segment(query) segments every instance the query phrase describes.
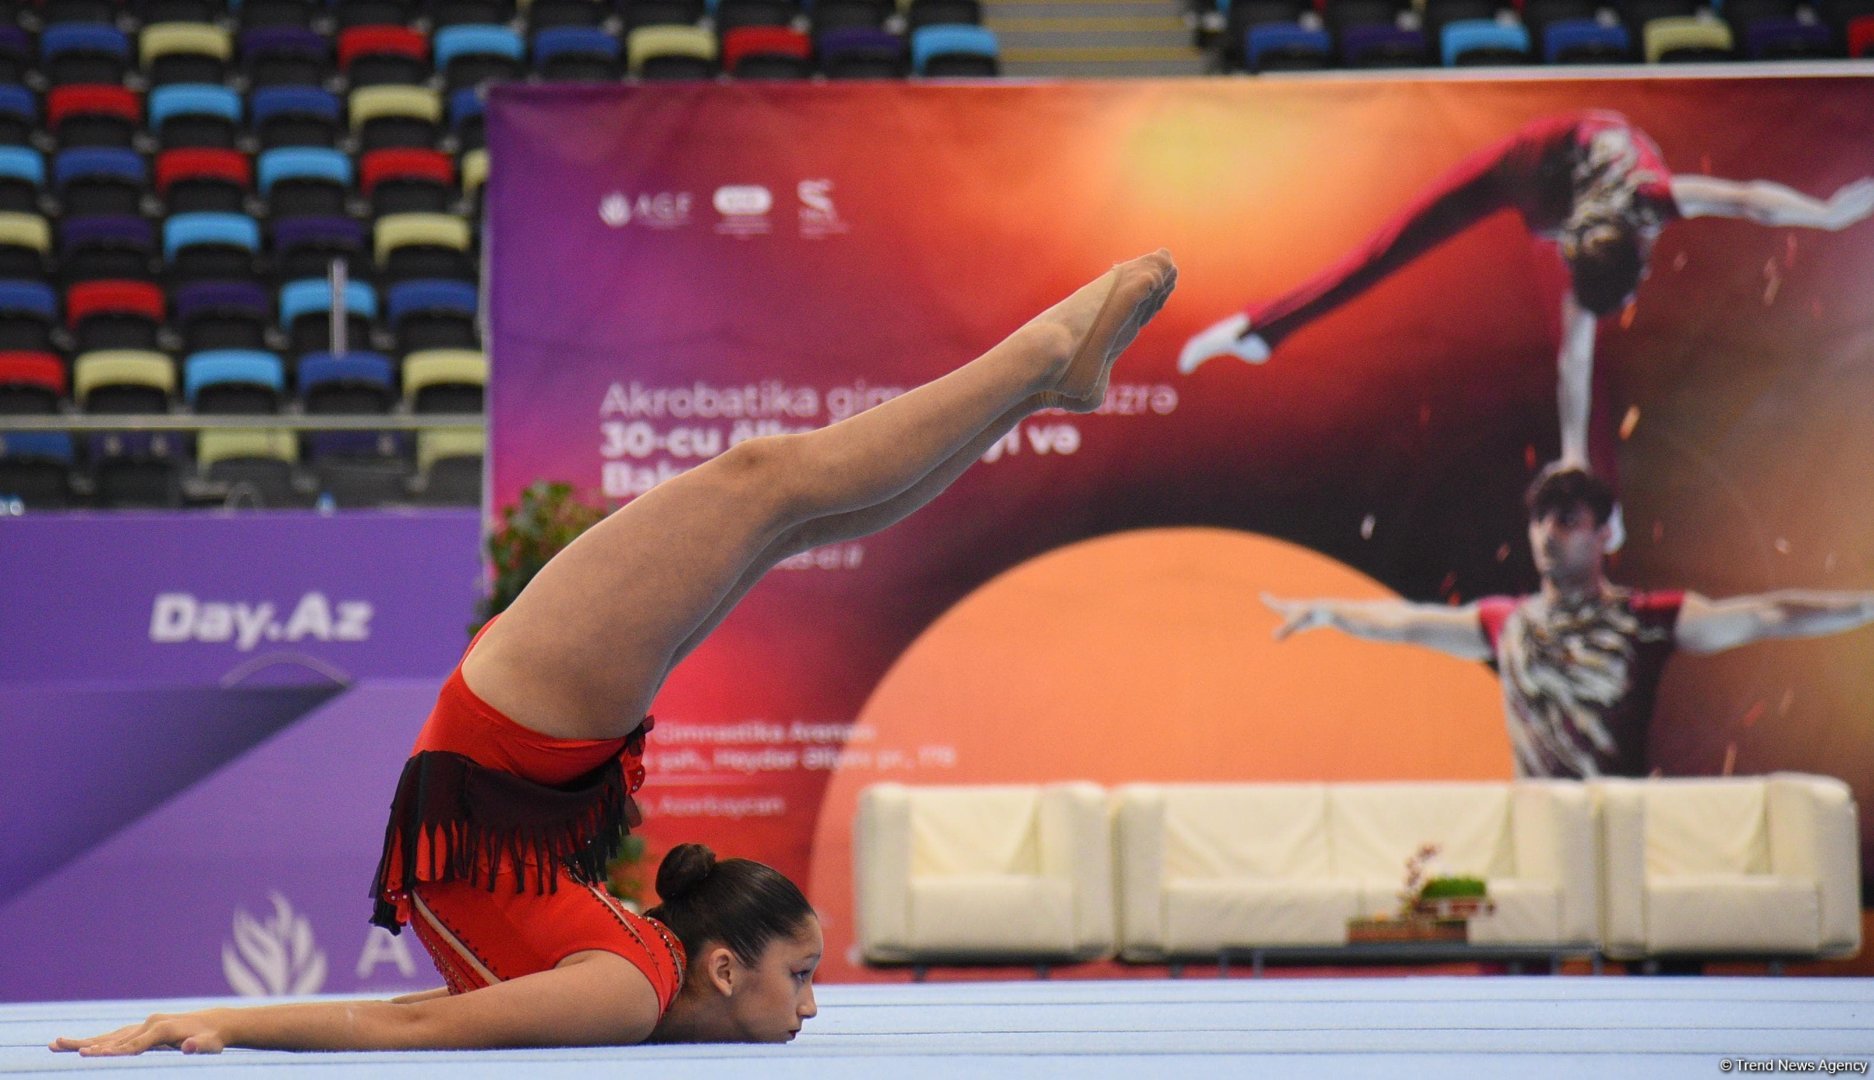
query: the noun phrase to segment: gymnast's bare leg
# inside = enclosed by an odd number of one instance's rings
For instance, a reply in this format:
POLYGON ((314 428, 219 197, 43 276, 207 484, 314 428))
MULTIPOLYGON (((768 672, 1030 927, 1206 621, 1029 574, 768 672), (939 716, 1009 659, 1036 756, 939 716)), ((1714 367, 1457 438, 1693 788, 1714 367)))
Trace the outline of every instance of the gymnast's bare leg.
POLYGON ((1013 425, 1036 409, 1054 406, 1088 412, 1102 401, 1112 363, 1162 305, 1176 282, 1176 267, 1163 250, 1122 264, 1026 324, 982 356, 934 381, 833 425, 809 433, 752 439, 640 496, 588 531, 543 568, 463 663, 463 678, 482 699, 526 727, 557 738, 602 739, 622 737, 638 724, 671 667, 706 635, 756 580, 780 559, 819 544, 863 536, 894 523, 935 497, 1013 425))

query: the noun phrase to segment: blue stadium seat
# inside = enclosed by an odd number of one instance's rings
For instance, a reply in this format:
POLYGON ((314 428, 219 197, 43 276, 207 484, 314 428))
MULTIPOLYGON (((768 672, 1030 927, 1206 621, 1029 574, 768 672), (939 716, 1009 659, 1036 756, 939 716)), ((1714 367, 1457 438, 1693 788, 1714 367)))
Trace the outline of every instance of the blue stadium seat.
POLYGON ((521 38, 511 28, 495 25, 452 25, 436 30, 432 44, 435 68, 444 75, 446 87, 449 91, 473 87, 487 81, 516 78, 522 73, 525 50, 521 38))
POLYGON ((291 281, 306 278, 323 278, 329 271, 332 261, 342 261, 352 270, 363 272, 370 268, 369 257, 366 253, 364 225, 352 218, 338 214, 275 218, 272 225, 276 277, 291 281))
POLYGON ((184 360, 184 396, 195 412, 211 414, 275 413, 285 392, 285 367, 277 355, 257 349, 224 349, 195 352, 184 360))
POLYGON ((237 48, 252 88, 289 85, 320 86, 335 70, 330 39, 312 29, 295 26, 271 26, 246 30, 238 37, 237 48))
POLYGON ((250 121, 263 149, 285 146, 334 146, 340 130, 341 106, 336 96, 322 88, 296 85, 279 85, 256 88, 248 98, 250 121))
POLYGON ((177 83, 156 87, 150 93, 147 104, 149 127, 164 148, 233 148, 242 115, 242 102, 239 94, 225 86, 177 83))
MULTIPOLYGON (((23 85, 0 83, 0 143, 11 145, 22 145, 28 142, 36 125, 38 116, 38 103, 36 95, 23 85)), ((0 33, 10 28, 0 27, 0 33)))
POLYGON ((399 350, 404 353, 436 348, 475 348, 479 341, 475 320, 478 299, 476 286, 463 280, 414 279, 391 284, 386 293, 387 321, 397 337, 399 350))
POLYGON ((0 83, 15 86, 23 86, 33 65, 33 45, 31 35, 18 26, 0 25, 0 83))
POLYGON ((911 34, 910 43, 913 73, 920 75, 938 75, 983 76, 996 74, 999 69, 999 44, 994 32, 983 26, 954 24, 921 27, 911 34))
POLYGON ((128 280, 147 280, 151 275, 151 263, 155 255, 155 230, 151 222, 142 216, 113 214, 81 217, 66 216, 59 222, 58 247, 61 276, 68 282, 105 279, 128 280))
POLYGON ((37 213, 39 196, 46 184, 46 169, 44 159, 37 150, 21 146, 0 146, 0 212, 37 213))
MULTIPOLYGON (((557 26, 536 31, 532 40, 533 64, 536 71, 549 80, 587 79, 598 80, 616 77, 622 49, 618 40, 597 26, 557 26)), ((450 103, 453 111, 453 95, 450 103)))
POLYGON ((270 215, 276 219, 311 216, 342 215, 346 213, 348 195, 353 185, 353 164, 348 154, 330 147, 282 147, 261 152, 257 160, 258 189, 268 205, 270 215))
POLYGON ((272 324, 272 298, 267 289, 257 281, 198 281, 179 285, 170 296, 173 324, 182 336, 185 351, 191 353, 224 349, 257 349, 264 343, 265 329, 272 324))
POLYGON ((828 79, 854 79, 899 78, 903 76, 905 64, 905 45, 899 37, 881 28, 853 26, 826 30, 817 36, 815 46, 821 71, 828 79))
POLYGON ((118 147, 76 147, 58 151, 53 158, 53 185, 58 194, 66 219, 102 215, 135 215, 140 213, 143 196, 149 186, 149 172, 144 158, 134 150, 118 147))
POLYGON ((74 499, 70 475, 75 456, 71 436, 60 432, 0 432, 0 498, 19 499, 28 509, 62 509, 72 505, 74 499))
MULTIPOLYGON (((326 312, 331 309, 332 295, 329 283, 322 279, 307 279, 288 282, 281 287, 279 303, 281 324, 288 325, 303 315, 326 312)), ((347 310, 367 318, 376 318, 378 310, 377 295, 370 285, 355 280, 347 282, 344 295, 347 310)))
POLYGON ((1441 35, 1441 54, 1445 66, 1456 66, 1468 63, 1498 64, 1528 62, 1531 46, 1528 31, 1520 25, 1509 25, 1490 20, 1459 20, 1445 25, 1441 35))
POLYGON ((1624 26, 1604 24, 1592 18, 1558 20, 1545 27, 1542 35, 1544 60, 1551 64, 1584 63, 1615 63, 1629 61, 1632 55, 1631 39, 1624 26))
POLYGON ((40 35, 40 68, 50 86, 102 84, 120 84, 129 69, 131 56, 130 42, 123 32, 110 25, 95 23, 66 23, 47 27, 40 35))
POLYGON ((198 245, 241 249, 255 255, 260 249, 260 229, 257 220, 243 214, 198 212, 172 215, 163 226, 163 254, 166 262, 174 262, 181 251, 198 245))
POLYGON ((1287 24, 1265 24, 1250 27, 1245 36, 1244 53, 1249 71, 1311 69, 1331 66, 1332 40, 1325 30, 1287 24))
POLYGON ((397 397, 394 379, 394 367, 388 358, 375 352, 353 351, 340 356, 324 352, 308 353, 300 359, 297 370, 300 395, 308 413, 320 415, 389 412, 397 397))
POLYGON ((0 352, 48 352, 52 346, 52 331, 58 320, 58 296, 48 282, 20 279, 0 279, 0 352))
POLYGON ((1827 59, 1842 56, 1842 51, 1829 28, 1820 24, 1794 19, 1766 19, 1751 21, 1744 30, 1745 54, 1751 60, 1766 60, 1827 59))
POLYGON ((1346 26, 1340 33, 1341 60, 1347 66, 1355 69, 1425 67, 1430 59, 1423 32, 1415 29, 1406 29, 1387 23, 1346 26))

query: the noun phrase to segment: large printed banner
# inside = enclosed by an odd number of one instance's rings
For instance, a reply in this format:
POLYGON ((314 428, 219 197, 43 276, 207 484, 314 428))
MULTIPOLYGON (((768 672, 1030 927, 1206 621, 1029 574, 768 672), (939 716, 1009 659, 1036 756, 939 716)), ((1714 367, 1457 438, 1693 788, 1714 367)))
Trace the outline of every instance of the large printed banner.
POLYGON ((392 784, 442 681, 464 646, 477 599, 479 518, 473 510, 416 513, 49 515, 0 521, 0 843, 0 1000, 391 991, 435 984, 421 949, 368 926, 368 885, 377 860, 392 784))
MULTIPOLYGON (((1278 643, 1262 595, 1462 602, 1536 588, 1520 494, 1573 437, 1617 486, 1626 538, 1609 571, 1622 584, 1726 596, 1782 588, 1867 589, 1874 580, 1866 500, 1874 467, 1874 228, 1849 185, 1874 172, 1874 81, 1808 78, 1386 82, 1222 80, 981 86, 499 87, 491 98, 491 485, 498 508, 536 479, 569 480, 593 498, 621 503, 757 434, 820 428, 958 366, 1118 259, 1168 246, 1182 267, 1179 292, 1117 367, 1106 403, 1093 415, 1039 414, 1020 424, 934 505, 884 533, 814 551, 780 566, 663 688, 645 792, 653 856, 687 838, 769 860, 805 882, 829 929, 828 978, 864 978, 851 956, 850 833, 855 794, 867 783, 1507 777, 1515 767, 1497 677, 1486 664, 1319 631, 1278 643), (1583 343, 1557 238, 1593 247, 1597 212, 1626 223, 1628 272, 1645 275, 1583 343), (1222 356, 1179 370, 1187 339, 1235 313, 1253 314, 1274 352, 1222 356), (1557 392, 1567 322, 1576 381, 1557 392), (1564 399, 1588 410, 1585 424, 1560 419, 1564 399), (1762 185, 1677 184, 1695 175, 1762 185)), ((1621 749, 1644 771, 1675 775, 1805 770, 1842 776, 1874 803, 1874 630, 1670 660, 1656 705, 1621 749)))

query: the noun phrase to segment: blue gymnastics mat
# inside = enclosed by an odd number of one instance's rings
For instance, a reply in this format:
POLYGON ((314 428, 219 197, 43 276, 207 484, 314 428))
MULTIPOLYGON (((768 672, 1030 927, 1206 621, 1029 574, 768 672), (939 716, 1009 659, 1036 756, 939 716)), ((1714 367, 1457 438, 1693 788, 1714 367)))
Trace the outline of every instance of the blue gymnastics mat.
POLYGON ((1710 1078, 1756 1071, 1863 1075, 1874 1056, 1874 979, 1688 977, 1426 977, 1408 978, 1287 978, 1089 982, 1053 981, 825 986, 819 993, 820 1014, 793 1044, 781 1047, 696 1045, 513 1051, 305 1054, 232 1050, 215 1057, 156 1052, 129 1059, 85 1059, 44 1049, 53 1036, 98 1034, 158 1011, 175 1011, 228 1001, 101 1001, 0 1006, 0 1074, 134 1073, 137 1078, 267 1076, 359 1080, 366 1077, 453 1078, 616 1076, 711 1080, 734 1074, 793 1080, 856 1077, 908 1080, 978 1078, 1300 1077, 1710 1078))

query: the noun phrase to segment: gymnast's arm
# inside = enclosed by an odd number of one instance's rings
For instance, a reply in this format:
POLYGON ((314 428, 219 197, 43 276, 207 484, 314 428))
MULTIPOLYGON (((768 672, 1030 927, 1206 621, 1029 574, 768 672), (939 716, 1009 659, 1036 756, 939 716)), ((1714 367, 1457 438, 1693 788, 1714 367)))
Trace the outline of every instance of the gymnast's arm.
POLYGON ((558 967, 458 995, 419 994, 392 1001, 326 1002, 211 1009, 181 1014, 155 1014, 145 1021, 93 1038, 57 1038, 49 1048, 92 1056, 134 1055, 156 1047, 177 1048, 186 1053, 216 1053, 227 1047, 290 1050, 399 1050, 635 1044, 649 1038, 659 1017, 657 997, 648 979, 624 958, 603 951, 576 954, 558 967))
POLYGON ((1738 218, 1773 226, 1797 226, 1837 231, 1874 214, 1874 178, 1864 178, 1843 186, 1825 201, 1769 181, 1736 181, 1696 175, 1679 175, 1670 181, 1672 195, 1682 217, 1717 217, 1738 218))
POLYGON ((1874 621, 1874 593, 1786 590, 1714 601, 1694 593, 1686 593, 1675 628, 1675 641, 1681 648, 1696 653, 1712 653, 1767 639, 1821 636, 1854 629, 1874 621))
POLYGON ((1329 626, 1363 639, 1414 644, 1439 650, 1465 659, 1488 660, 1492 656, 1475 604, 1458 607, 1400 601, 1282 600, 1265 594, 1262 601, 1285 620, 1274 633, 1278 642, 1297 632, 1329 626))

